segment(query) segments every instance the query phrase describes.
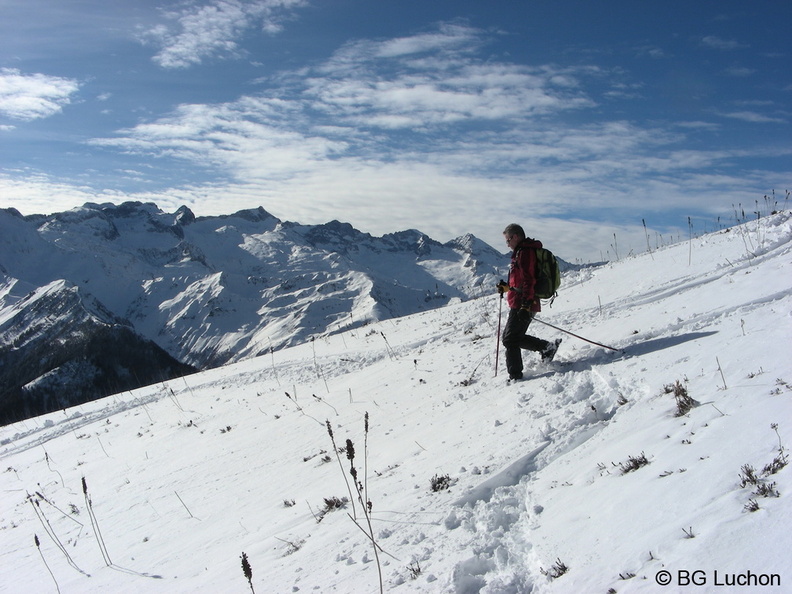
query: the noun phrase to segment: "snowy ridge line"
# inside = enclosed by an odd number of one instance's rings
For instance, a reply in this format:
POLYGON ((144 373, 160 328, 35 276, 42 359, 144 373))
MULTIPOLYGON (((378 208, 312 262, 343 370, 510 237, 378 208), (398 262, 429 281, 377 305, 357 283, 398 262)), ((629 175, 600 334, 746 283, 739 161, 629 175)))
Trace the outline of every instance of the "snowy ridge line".
MULTIPOLYGON (((703 285, 719 281, 733 274, 747 271, 769 259, 775 259, 789 256, 792 252, 792 241, 790 237, 790 228, 792 228, 792 213, 781 213, 769 223, 779 235, 764 241, 764 245, 754 253, 746 251, 746 247, 737 251, 733 261, 722 255, 719 259, 727 258, 722 263, 702 274, 687 272, 691 267, 687 262, 687 258, 676 267, 677 271, 686 271, 682 276, 672 276, 655 289, 641 289, 641 298, 637 299, 633 294, 620 300, 601 304, 601 310, 618 310, 626 306, 642 306, 683 291, 694 290, 703 285)), ((714 235, 693 239, 700 244, 695 249, 702 249, 719 234, 740 234, 739 228, 716 232, 714 235)), ((663 250, 673 250, 673 252, 683 252, 687 242, 671 246, 665 246, 663 250)), ((577 287, 580 283, 563 284, 565 290, 577 287)), ((645 254, 641 256, 636 256, 620 261, 625 263, 637 258, 647 258, 645 254)), ((600 312, 600 307, 591 307, 590 312, 600 312)), ((694 269, 702 265, 696 261, 694 251, 694 269)), ((591 275, 597 269, 583 269, 591 275)), ((605 269, 618 263, 604 264, 605 269)), ((658 255, 656 250, 652 255, 658 255)))
MULTIPOLYGON (((694 291, 699 288, 710 285, 716 282, 737 274, 757 264, 753 264, 735 269, 725 268, 697 280, 691 280, 695 277, 688 277, 672 284, 652 291, 643 293, 641 297, 631 296, 621 300, 602 305, 603 311, 618 312, 626 309, 639 308, 656 301, 668 298, 682 296, 685 292, 694 291)), ((753 299, 741 305, 734 305, 729 309, 734 310, 753 304, 760 305, 783 297, 789 294, 789 291, 780 291, 770 295, 764 295, 757 299, 753 299)), ((599 308, 591 307, 588 311, 596 315, 594 319, 599 315, 599 308)), ((781 255, 792 253, 792 246, 788 246, 781 255)))
MULTIPOLYGON (((621 309, 625 307, 639 307, 669 297, 677 296, 682 293, 693 290, 709 285, 750 269, 758 264, 758 262, 745 262, 738 266, 722 268, 705 276, 681 278, 669 285, 644 294, 638 299, 632 297, 608 304, 611 309, 621 309)), ((792 245, 788 242, 784 244, 785 249, 777 256, 785 256, 792 253, 792 245)))
POLYGON ((54 439, 108 419, 125 411, 131 411, 156 402, 168 396, 162 392, 158 392, 145 396, 134 396, 134 400, 126 401, 121 400, 125 394, 117 394, 101 400, 102 408, 93 411, 83 412, 86 408, 92 408, 93 403, 88 403, 69 409, 75 411, 72 415, 59 421, 52 419, 66 412, 48 414, 42 425, 16 433, 11 436, 3 435, 10 432, 10 428, 37 422, 35 418, 12 425, 0 428, 0 445, 5 446, 0 452, 0 459, 44 444, 54 439), (106 401, 111 399, 113 403, 109 405, 106 401), (35 437, 34 441, 26 441, 35 437))

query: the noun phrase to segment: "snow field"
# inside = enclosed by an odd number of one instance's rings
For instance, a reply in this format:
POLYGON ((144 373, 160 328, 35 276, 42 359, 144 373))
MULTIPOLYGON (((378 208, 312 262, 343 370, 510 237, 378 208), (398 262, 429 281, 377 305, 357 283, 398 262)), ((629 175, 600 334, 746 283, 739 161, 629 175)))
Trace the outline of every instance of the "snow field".
POLYGON ((338 446, 352 439, 371 508, 385 591, 519 594, 530 592, 671 592, 656 583, 657 572, 703 571, 711 587, 716 573, 780 574, 782 590, 792 579, 789 557, 792 480, 789 466, 770 477, 780 497, 760 497, 739 483, 743 464, 760 470, 792 443, 792 366, 788 355, 792 330, 792 218, 782 215, 566 276, 558 300, 539 319, 625 351, 611 352, 534 322, 529 331, 545 338, 564 338, 555 363, 544 366, 526 352, 526 380, 508 386, 504 369, 494 376, 498 294, 432 311, 370 325, 185 378, 0 428, 2 511, 0 518, 0 592, 76 592, 208 592, 249 590, 239 562, 243 550, 251 562, 255 592, 334 592, 354 594, 379 591, 377 563, 369 540, 349 515, 365 526, 358 501, 320 516, 326 498, 351 496, 324 423, 329 420, 338 446), (681 418, 666 387, 679 381, 698 405, 681 418), (104 563, 80 484, 83 476, 112 565, 104 563), (431 478, 448 474, 450 489, 432 492, 431 478), (621 467, 642 454, 648 463, 628 473, 621 467), (751 498, 759 504, 758 512, 744 510, 751 498), (369 412, 369 435, 364 434, 364 413, 369 412), (551 578, 559 562, 568 571, 551 578), (39 502, 40 517, 26 495, 39 502))

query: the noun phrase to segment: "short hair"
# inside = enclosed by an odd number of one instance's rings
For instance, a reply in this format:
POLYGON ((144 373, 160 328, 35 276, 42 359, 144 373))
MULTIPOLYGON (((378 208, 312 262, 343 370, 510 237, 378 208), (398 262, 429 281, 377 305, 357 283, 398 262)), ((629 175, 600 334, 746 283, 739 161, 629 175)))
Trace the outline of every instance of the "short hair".
POLYGON ((503 232, 504 235, 517 235, 524 239, 526 236, 524 231, 522 227, 518 224, 512 223, 505 228, 503 232))

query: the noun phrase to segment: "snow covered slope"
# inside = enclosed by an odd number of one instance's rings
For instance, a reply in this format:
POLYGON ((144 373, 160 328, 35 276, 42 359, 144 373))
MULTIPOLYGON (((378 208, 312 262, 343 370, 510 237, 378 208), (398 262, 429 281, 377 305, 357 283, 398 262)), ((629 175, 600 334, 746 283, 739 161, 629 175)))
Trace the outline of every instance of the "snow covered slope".
POLYGON ((792 442, 792 287, 792 217, 785 213, 593 269, 567 273, 560 298, 539 317, 546 322, 625 352, 605 350, 536 322, 530 330, 539 336, 564 339, 555 362, 544 367, 528 354, 526 380, 508 386, 504 371, 493 375, 500 301, 493 295, 330 335, 288 349, 0 428, 2 511, 0 518, 0 592, 247 592, 379 592, 473 593, 737 591, 719 585, 754 580, 764 592, 785 592, 792 581, 792 471, 786 463, 792 442), (351 463, 371 505, 371 524, 377 552, 365 533, 369 528, 348 471, 351 463), (686 393, 693 407, 680 416, 677 403, 686 393), (242 553, 252 569, 250 585, 242 570, 242 553), (336 456, 326 422, 343 453, 336 456))

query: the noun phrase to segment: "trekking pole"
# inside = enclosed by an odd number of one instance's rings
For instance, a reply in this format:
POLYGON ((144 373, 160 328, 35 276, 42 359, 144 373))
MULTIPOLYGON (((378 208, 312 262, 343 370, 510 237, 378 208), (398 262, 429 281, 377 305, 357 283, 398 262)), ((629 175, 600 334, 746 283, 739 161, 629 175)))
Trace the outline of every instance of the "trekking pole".
POLYGON ((611 350, 621 353, 625 353, 624 349, 619 349, 596 342, 585 338, 571 332, 567 330, 560 328, 549 323, 543 321, 535 317, 534 320, 555 329, 575 337, 586 342, 605 348, 611 350))
POLYGON ((498 319, 498 325, 497 334, 496 349, 495 372, 494 374, 497 378, 498 368, 498 364, 500 345, 501 321, 502 313, 503 293, 501 293, 500 296, 499 314, 498 319))

